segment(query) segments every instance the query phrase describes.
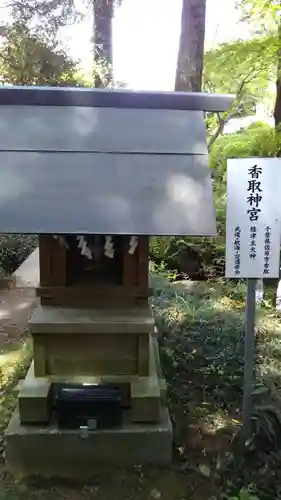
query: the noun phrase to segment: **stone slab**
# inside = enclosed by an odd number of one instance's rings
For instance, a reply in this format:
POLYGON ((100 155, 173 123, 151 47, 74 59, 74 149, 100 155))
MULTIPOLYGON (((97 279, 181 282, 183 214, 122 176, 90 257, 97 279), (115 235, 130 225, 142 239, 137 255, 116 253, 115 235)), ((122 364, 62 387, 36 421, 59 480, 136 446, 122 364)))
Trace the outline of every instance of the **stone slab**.
POLYGON ((62 307, 56 307, 39 305, 35 310, 29 321, 29 327, 30 331, 33 335, 51 333, 72 334, 87 333, 91 334, 94 333, 147 334, 154 332, 154 319, 150 307, 140 307, 124 309, 82 309, 62 307))
POLYGON ((150 335, 150 358, 149 377, 140 377, 135 381, 131 382, 131 393, 132 415, 132 421, 137 422, 154 422, 158 421, 159 417, 161 398, 160 380, 159 380, 157 368, 157 361, 158 343, 154 344, 154 339, 150 335))
POLYGON ((147 380, 141 379, 136 382, 131 384, 131 394, 132 416, 132 421, 137 422, 156 422, 159 418, 160 407, 161 399, 161 394, 159 382, 158 378, 154 377, 148 377, 147 380))
POLYGON ((68 430, 61 430, 54 426, 45 427, 31 426, 21 426, 17 411, 13 416, 5 432, 5 446, 7 465, 10 472, 17 476, 24 478, 35 476, 50 478, 78 479, 89 480, 94 476, 95 468, 102 467, 124 467, 136 465, 169 465, 172 457, 172 427, 167 407, 162 407, 158 424, 134 424, 124 422, 122 429, 99 430, 89 431, 87 437, 83 437, 80 431, 68 430))

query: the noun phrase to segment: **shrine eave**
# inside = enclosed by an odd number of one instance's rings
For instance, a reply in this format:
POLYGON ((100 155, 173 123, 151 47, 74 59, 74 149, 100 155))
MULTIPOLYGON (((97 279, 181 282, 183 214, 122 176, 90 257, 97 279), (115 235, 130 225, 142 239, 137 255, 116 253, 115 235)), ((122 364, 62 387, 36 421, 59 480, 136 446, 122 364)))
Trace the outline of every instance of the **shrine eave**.
POLYGON ((141 109, 159 109, 182 110, 213 112, 223 112, 230 108, 235 96, 224 94, 175 92, 175 91, 166 92, 136 91, 124 89, 99 89, 60 87, 10 86, 4 86, 0 88, 0 105, 72 106, 95 107, 130 108, 141 109))

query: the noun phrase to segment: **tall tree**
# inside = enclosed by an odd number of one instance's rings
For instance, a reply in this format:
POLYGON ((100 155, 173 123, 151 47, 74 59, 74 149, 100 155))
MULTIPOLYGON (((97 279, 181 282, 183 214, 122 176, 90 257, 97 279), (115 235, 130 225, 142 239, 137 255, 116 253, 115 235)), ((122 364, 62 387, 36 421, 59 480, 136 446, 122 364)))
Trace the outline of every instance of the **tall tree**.
POLYGON ((94 56, 94 86, 99 87, 107 86, 109 82, 113 79, 113 52, 112 29, 112 23, 114 12, 114 0, 93 0, 93 11, 94 19, 93 34, 94 56))
POLYGON ((204 53, 205 27, 206 4, 206 0, 182 0, 181 32, 180 37, 175 85, 175 89, 179 91, 201 91, 204 53))
POLYGON ((93 32, 94 60, 94 73, 93 78, 95 87, 105 87, 113 83, 113 52, 112 23, 116 7, 120 4, 122 0, 92 0, 93 4, 93 15, 94 19, 93 32))
POLYGON ((275 123, 276 127, 280 128, 281 122, 281 21, 279 21, 278 31, 278 35, 277 37, 278 41, 277 60, 277 68, 276 89, 276 98, 274 111, 275 123))

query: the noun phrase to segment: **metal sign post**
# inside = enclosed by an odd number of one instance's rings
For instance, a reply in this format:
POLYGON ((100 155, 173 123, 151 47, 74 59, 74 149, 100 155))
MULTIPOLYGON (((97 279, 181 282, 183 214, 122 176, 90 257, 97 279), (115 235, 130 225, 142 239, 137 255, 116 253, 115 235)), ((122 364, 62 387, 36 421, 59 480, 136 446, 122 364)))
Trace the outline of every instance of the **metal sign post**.
POLYGON ((255 338, 255 317, 256 299, 255 295, 256 287, 256 279, 251 278, 247 280, 246 310, 245 319, 245 344, 244 367, 243 405, 243 423, 242 436, 245 440, 248 438, 251 432, 252 399, 252 392, 254 376, 255 338))

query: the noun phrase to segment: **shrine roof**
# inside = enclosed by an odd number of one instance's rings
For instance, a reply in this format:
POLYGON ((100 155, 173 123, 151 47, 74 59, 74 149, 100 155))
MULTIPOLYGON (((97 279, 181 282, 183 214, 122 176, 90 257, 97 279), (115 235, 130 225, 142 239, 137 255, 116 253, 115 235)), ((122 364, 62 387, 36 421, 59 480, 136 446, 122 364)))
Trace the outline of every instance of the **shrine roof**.
POLYGON ((174 92, 136 92, 124 90, 111 90, 26 87, 1 87, 0 92, 0 232, 15 233, 48 233, 162 235, 212 235, 216 233, 215 209, 213 203, 203 111, 225 111, 230 105, 233 97, 203 94, 174 92))

